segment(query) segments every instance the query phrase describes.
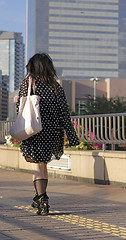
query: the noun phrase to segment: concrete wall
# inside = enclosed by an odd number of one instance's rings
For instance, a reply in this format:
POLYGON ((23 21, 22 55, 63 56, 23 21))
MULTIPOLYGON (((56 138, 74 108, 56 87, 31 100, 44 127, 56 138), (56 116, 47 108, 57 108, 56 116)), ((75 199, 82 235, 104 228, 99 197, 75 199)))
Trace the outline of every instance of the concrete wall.
MULTIPOLYGON (((92 182, 90 183, 112 184, 118 184, 124 186, 126 186, 126 156, 125 152, 99 151, 76 151, 66 150, 65 154, 70 156, 71 160, 71 170, 49 169, 49 174, 54 177, 57 177, 77 180, 81 181, 92 182)), ((26 162, 22 155, 22 154, 18 148, 2 146, 0 146, 0 166, 3 167, 18 169, 28 170, 32 170, 31 165, 31 164, 26 162)))
MULTIPOLYGON (((89 95, 94 96, 94 82, 92 81, 76 81, 75 84, 75 98, 78 99, 84 99, 86 95, 89 95)), ((107 94, 106 87, 106 82, 104 81, 99 81, 96 85, 96 96, 101 97, 104 95, 106 98, 107 94)))
MULTIPOLYGON (((108 99, 112 97, 113 98, 118 96, 119 97, 126 97, 126 79, 117 79, 108 78, 104 80, 106 81, 99 81, 96 86, 96 96, 103 96, 103 95, 108 98, 108 99)), ((75 94, 72 96, 76 99, 81 98, 83 99, 86 94, 92 95, 93 97, 94 91, 94 85, 93 81, 73 81, 72 84, 75 84, 75 94)))
POLYGON ((107 90, 107 96, 108 100, 109 98, 118 97, 116 96, 121 97, 126 97, 126 79, 105 79, 107 90))

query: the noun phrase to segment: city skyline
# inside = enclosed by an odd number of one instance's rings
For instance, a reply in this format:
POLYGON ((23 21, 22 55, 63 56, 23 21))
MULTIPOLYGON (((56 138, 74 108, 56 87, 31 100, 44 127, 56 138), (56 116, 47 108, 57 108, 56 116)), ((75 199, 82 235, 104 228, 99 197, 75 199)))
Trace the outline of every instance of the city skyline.
MULTIPOLYGON (((1 0, 0 3, 0 30, 2 31, 6 31, 21 32, 23 37, 23 40, 26 47, 26 0, 19 1, 15 0, 1 0)), ((122 47, 121 51, 119 51, 120 60, 123 61, 122 67, 124 65, 124 61, 125 56, 124 55, 122 58, 122 53, 125 55, 123 47, 122 47)), ((51 55, 52 59, 54 58, 55 60, 55 55, 53 58, 54 52, 50 51, 49 52, 51 55)), ((123 34, 119 36, 121 37, 121 42, 122 40, 122 36, 124 39, 124 34, 123 34)), ((81 11, 82 16, 84 12, 85 11, 81 11)), ((84 1, 85 3, 89 1, 84 1)), ((117 58, 116 61, 115 63, 117 63, 117 58)), ((51 38, 55 38, 53 37, 51 36, 51 38)), ((94 0, 92 1, 96 2, 94 0)), ((117 29, 114 30, 117 31, 117 29)), ((121 24, 120 27, 122 24, 121 22, 121 24)), ((82 0, 81 2, 83 2, 82 0)), ((116 2, 115 0, 114 2, 116 2)), ((46 51, 45 49, 44 51, 46 51)), ((94 77, 93 75, 92 77, 94 77)), ((110 3, 110 0, 109 1, 110 3)), ((32 1, 31 2, 32 4, 32 1)), ((115 29, 115 26, 114 27, 115 29)), ((122 45, 122 42, 121 43, 122 45)), ((92 67, 91 68, 92 70, 92 67)))

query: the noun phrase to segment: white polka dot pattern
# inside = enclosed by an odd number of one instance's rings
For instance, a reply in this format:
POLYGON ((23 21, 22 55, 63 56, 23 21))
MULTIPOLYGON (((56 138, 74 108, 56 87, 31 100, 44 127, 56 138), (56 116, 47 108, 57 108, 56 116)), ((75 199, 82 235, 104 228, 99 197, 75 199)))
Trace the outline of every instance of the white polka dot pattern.
MULTIPOLYGON (((34 162, 49 162, 53 154, 56 159, 60 159, 61 155, 63 154, 64 136, 64 129, 69 141, 70 146, 78 145, 79 141, 76 134, 71 121, 69 110, 64 91, 58 82, 56 84, 57 94, 52 86, 48 86, 44 83, 37 77, 35 80, 36 90, 36 94, 40 96, 40 112, 42 123, 42 131, 31 137, 26 140, 22 141, 21 150, 23 152, 23 156, 26 158, 28 157, 34 160, 34 162)), ((18 112, 20 101, 20 96, 27 96, 28 84, 28 80, 24 79, 20 87, 18 99, 16 106, 17 106, 17 112, 18 112)), ((33 94, 33 92, 30 93, 33 94)))

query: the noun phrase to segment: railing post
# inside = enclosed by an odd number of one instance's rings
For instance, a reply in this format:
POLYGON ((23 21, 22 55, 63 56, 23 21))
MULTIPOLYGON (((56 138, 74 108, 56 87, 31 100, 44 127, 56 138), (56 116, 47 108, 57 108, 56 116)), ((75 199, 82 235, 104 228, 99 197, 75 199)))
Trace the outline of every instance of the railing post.
POLYGON ((106 143, 102 144, 102 150, 105 151, 106 149, 106 144, 104 144, 106 143))
POLYGON ((114 151, 115 149, 115 144, 112 143, 111 146, 111 150, 114 151))
MULTIPOLYGON (((114 151, 115 149, 115 144, 113 142, 111 145, 111 150, 114 151)), ((114 135, 113 131, 114 131, 112 127, 111 131, 112 137, 113 139, 114 135)))

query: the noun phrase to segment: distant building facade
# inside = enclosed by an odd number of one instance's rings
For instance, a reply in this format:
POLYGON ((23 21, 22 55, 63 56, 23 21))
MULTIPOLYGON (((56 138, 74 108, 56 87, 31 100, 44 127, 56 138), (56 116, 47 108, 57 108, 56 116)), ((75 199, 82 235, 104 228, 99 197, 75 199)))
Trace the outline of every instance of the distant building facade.
POLYGON ((125 15, 126 9, 126 0, 52 0, 27 0, 27 50, 27 60, 34 54, 37 52, 46 52, 50 54, 53 60, 58 73, 59 77, 66 80, 88 80, 92 77, 97 77, 102 80, 106 78, 125 78, 126 74, 126 26, 125 28, 126 19, 125 15))
POLYGON ((16 90, 16 91, 9 93, 9 103, 8 116, 8 120, 11 121, 15 121, 17 117, 16 104, 19 90, 16 90))
POLYGON ((9 94, 8 93, 9 77, 6 75, 3 76, 2 73, 2 71, 0 71, 0 120, 7 120, 8 114, 8 98, 9 94))
POLYGON ((5 75, 9 77, 9 92, 12 92, 16 90, 17 89, 19 89, 20 83, 24 77, 24 73, 25 57, 25 49, 23 41, 23 38, 21 33, 13 32, 0 31, 0 70, 2 71, 2 75, 5 75))

